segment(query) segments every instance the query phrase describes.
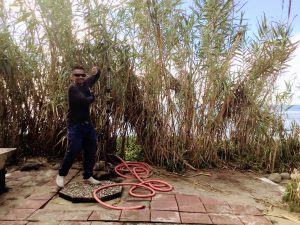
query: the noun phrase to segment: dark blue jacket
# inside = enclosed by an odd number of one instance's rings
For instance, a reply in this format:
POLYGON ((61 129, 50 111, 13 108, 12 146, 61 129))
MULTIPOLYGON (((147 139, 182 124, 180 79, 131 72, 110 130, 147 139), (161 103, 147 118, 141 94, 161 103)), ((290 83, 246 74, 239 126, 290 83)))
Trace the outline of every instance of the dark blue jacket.
POLYGON ((94 95, 91 93, 90 89, 100 77, 100 73, 99 71, 96 75, 92 75, 86 79, 84 83, 80 85, 75 83, 70 85, 68 91, 68 107, 67 122, 68 126, 71 126, 75 124, 87 122, 90 122, 90 118, 89 107, 90 105, 95 99, 94 95))

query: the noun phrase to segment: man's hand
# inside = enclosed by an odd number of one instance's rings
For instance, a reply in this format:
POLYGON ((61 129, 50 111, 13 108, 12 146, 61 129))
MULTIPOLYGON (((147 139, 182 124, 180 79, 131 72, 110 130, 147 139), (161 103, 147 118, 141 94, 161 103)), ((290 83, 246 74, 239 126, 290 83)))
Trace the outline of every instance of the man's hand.
POLYGON ((94 95, 94 89, 93 88, 89 88, 90 93, 93 95, 94 95))
POLYGON ((92 67, 91 71, 91 75, 93 75, 93 76, 97 74, 99 70, 97 66, 93 66, 95 67, 92 67))

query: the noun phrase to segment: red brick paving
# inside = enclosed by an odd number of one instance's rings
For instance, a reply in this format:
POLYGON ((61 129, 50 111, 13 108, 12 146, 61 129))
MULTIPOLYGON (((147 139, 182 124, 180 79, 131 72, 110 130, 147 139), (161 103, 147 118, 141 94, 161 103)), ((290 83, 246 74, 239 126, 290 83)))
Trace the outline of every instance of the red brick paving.
POLYGON ((72 220, 79 221, 87 221, 90 216, 92 213, 92 211, 90 210, 62 210, 64 211, 59 210, 41 209, 33 213, 29 218, 29 220, 38 221, 56 221, 65 220, 74 221, 72 220))
POLYGON ((206 211, 206 209, 204 207, 204 206, 200 200, 197 196, 186 195, 182 195, 178 194, 176 196, 176 200, 178 205, 179 211, 184 212, 194 212, 205 213, 206 211))
POLYGON ((130 207, 135 206, 144 206, 144 208, 149 209, 150 207, 150 201, 127 201, 122 203, 118 206, 126 206, 130 207))
POLYGON ((26 220, 33 212, 34 214, 35 209, 11 209, 5 214, 0 215, 0 221, 10 220, 19 221, 19 220, 22 221, 26 220))
POLYGON ((120 221, 138 222, 149 222, 150 220, 150 210, 148 209, 141 209, 139 210, 123 210, 120 217, 120 221))
POLYGON ((106 221, 119 221, 121 212, 120 210, 108 210, 104 212, 103 210, 98 210, 100 211, 93 211, 91 215, 88 219, 88 220, 95 221, 99 220, 106 221))
POLYGON ((211 204, 204 204, 205 208, 208 213, 212 213, 225 214, 232 214, 232 210, 229 205, 225 205, 211 204))
POLYGON ((25 181, 13 180, 8 180, 6 183, 6 187, 12 188, 13 187, 18 186, 24 183, 25 183, 25 181))
MULTIPOLYGON (((57 192, 54 179, 43 185, 48 187, 49 192, 40 194, 36 192, 25 199, 22 204, 10 209, 0 211, 0 224, 3 225, 32 225, 45 222, 50 224, 52 220, 55 224, 66 225, 121 225, 125 222, 143 222, 148 223, 155 222, 171 224, 181 223, 192 224, 239 225, 272 225, 272 223, 265 218, 258 209, 252 206, 229 204, 224 201, 204 196, 197 196, 180 194, 166 193, 159 193, 151 198, 137 198, 128 196, 124 201, 118 205, 145 205, 146 209, 121 211, 105 209, 97 210, 59 210, 41 209, 48 201, 52 199, 57 192)), ((8 185, 19 185, 25 181, 26 176, 31 177, 30 173, 13 173, 8 179, 8 185)), ((144 189, 138 189, 135 193, 145 194, 150 192, 144 189)), ((74 171, 74 176, 79 171, 74 171)), ((72 175, 68 177, 72 180, 72 175)))
POLYGON ((26 224, 27 225, 28 223, 28 221, 0 221, 1 223, 1 225, 25 225, 26 224))
POLYGON ((21 205, 17 206, 16 207, 16 208, 23 209, 38 209, 40 208, 48 202, 48 199, 44 200, 34 199, 27 199, 23 201, 21 205))
POLYGON ((175 223, 181 223, 180 216, 179 217, 179 212, 169 211, 161 211, 151 210, 151 222, 158 222, 175 223))
MULTIPOLYGON (((99 221, 95 222, 97 221, 93 222, 92 221, 91 225, 126 225, 124 223, 118 222, 103 222, 99 221)), ((125 223, 128 225, 135 225, 133 224, 125 223)))
POLYGON ((42 200, 49 200, 55 196, 56 194, 56 192, 48 192, 50 193, 38 194, 40 193, 30 195, 27 199, 42 200))
POLYGON ((217 214, 210 214, 209 216, 214 224, 223 225, 244 225, 238 217, 234 215, 217 214))
POLYGON ((213 224, 208 214, 202 213, 196 213, 180 212, 181 222, 184 223, 191 223, 196 224, 194 223, 207 224, 213 224))
MULTIPOLYGON (((61 225, 90 225, 93 223, 91 222, 85 222, 71 221, 62 221, 58 224, 61 225)), ((34 225, 36 224, 31 224, 34 225)))
POLYGON ((228 204, 224 201, 208 197, 200 196, 200 199, 203 204, 223 204, 227 205, 228 204))
POLYGON ((155 199, 151 201, 150 206, 151 210, 156 210, 173 211, 178 211, 178 206, 175 198, 167 198, 163 199, 155 199))
POLYGON ((175 195, 173 194, 166 194, 159 193, 155 194, 152 198, 152 200, 167 200, 171 201, 175 200, 175 195))

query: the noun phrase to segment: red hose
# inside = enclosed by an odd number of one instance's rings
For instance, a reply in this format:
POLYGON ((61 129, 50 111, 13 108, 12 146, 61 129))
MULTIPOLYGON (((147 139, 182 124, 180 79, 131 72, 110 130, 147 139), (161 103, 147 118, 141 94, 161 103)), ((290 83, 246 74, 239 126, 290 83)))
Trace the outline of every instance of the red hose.
POLYGON ((110 209, 121 210, 126 210, 139 209, 144 208, 144 206, 118 207, 109 205, 105 203, 98 198, 97 193, 103 189, 115 186, 132 185, 129 191, 129 194, 134 197, 138 197, 143 198, 151 197, 155 195, 156 191, 165 192, 171 191, 174 188, 166 182, 159 180, 149 180, 143 181, 142 178, 146 178, 152 175, 153 171, 151 167, 147 164, 142 162, 126 162, 121 158, 117 156, 122 163, 115 167, 115 172, 120 176, 129 179, 135 178, 141 183, 118 183, 106 185, 96 189, 93 192, 93 196, 96 200, 98 202, 103 206, 110 209), (148 194, 137 194, 133 192, 138 188, 145 188, 151 192, 148 194), (131 176, 123 174, 125 173, 130 173, 131 176))

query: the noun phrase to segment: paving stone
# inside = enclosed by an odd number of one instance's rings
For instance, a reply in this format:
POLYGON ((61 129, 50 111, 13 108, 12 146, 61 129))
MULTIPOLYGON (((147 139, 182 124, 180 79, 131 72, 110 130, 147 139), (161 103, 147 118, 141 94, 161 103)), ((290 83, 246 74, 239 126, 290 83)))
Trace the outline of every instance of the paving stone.
POLYGON ((121 211, 122 210, 110 210, 106 209, 108 210, 97 210, 93 211, 91 215, 88 219, 90 221, 95 221, 99 220, 104 221, 118 221, 120 217, 121 211))
POLYGON ((28 223, 28 221, 0 221, 0 224, 3 225, 24 225, 28 223))
POLYGON ((222 200, 217 199, 209 197, 199 196, 201 197, 199 197, 202 203, 205 204, 221 204, 228 205, 228 203, 222 200))
POLYGON ((194 223, 201 224, 213 224, 208 214, 202 213, 194 213, 184 212, 180 212, 180 216, 182 224, 183 223, 191 223, 196 224, 194 223))
POLYGON ((130 207, 135 206, 144 206, 145 209, 149 209, 150 207, 150 201, 125 201, 127 202, 122 202, 119 204, 117 205, 120 206, 126 206, 130 207))
POLYGON ((41 194, 37 193, 39 194, 34 194, 30 195, 27 199, 42 200, 49 200, 53 198, 56 194, 56 192, 52 192, 48 193, 41 194))
POLYGON ((200 200, 197 196, 185 195, 176 195, 176 200, 178 205, 179 211, 184 212, 206 212, 206 211, 203 205, 200 200))
POLYGON ((138 209, 136 210, 122 210, 121 216, 120 217, 120 221, 138 222, 150 222, 150 210, 148 209, 138 209))
POLYGON ((62 220, 79 220, 84 221, 88 220, 88 219, 92 213, 92 210, 65 210, 64 212, 63 210, 63 215, 61 219, 62 220))
POLYGON ((204 204, 205 208, 208 213, 212 213, 225 214, 232 214, 232 210, 229 205, 217 204, 219 205, 215 204, 204 204))
POLYGON ((158 222, 175 223, 179 223, 181 222, 179 214, 179 212, 169 211, 161 211, 151 210, 151 222, 158 222))
POLYGON ((127 198, 126 196, 126 201, 151 201, 151 197, 144 198, 136 197, 128 196, 127 198))
MULTIPOLYGON (((100 222, 96 221, 98 222, 92 222, 91 225, 123 225, 123 223, 117 222, 100 222)), ((126 223, 126 225, 131 225, 128 223, 126 223)))
POLYGON ((83 222, 82 220, 82 222, 76 221, 63 221, 58 224, 60 225, 91 225, 91 222, 86 222, 88 221, 83 222))
POLYGON ((217 214, 209 214, 210 219, 212 220, 213 224, 222 225, 243 225, 243 224, 239 218, 237 216, 233 215, 225 215, 217 214))
POLYGON ((15 187, 20 185, 26 181, 12 180, 10 180, 5 183, 6 187, 15 187))
POLYGON ((43 188, 47 188, 49 192, 53 193, 57 193, 59 190, 59 189, 56 184, 53 184, 47 183, 43 185, 43 188))
POLYGON ((246 225, 272 225, 272 224, 269 220, 262 216, 256 216, 246 215, 248 216, 244 215, 246 216, 238 216, 242 222, 246 225))
POLYGON ((152 200, 172 200, 170 201, 175 200, 175 195, 173 194, 165 194, 159 193, 155 195, 152 197, 152 200))
POLYGON ((26 177, 24 176, 28 175, 28 173, 19 171, 14 171, 14 173, 13 171, 9 177, 13 179, 16 179, 26 177))
POLYGON ((152 210, 159 210, 174 211, 178 211, 178 206, 176 201, 175 198, 172 201, 171 199, 165 200, 152 200, 150 204, 151 211, 152 210))
POLYGON ((11 209, 5 214, 0 215, 0 221, 2 220, 6 220, 23 221, 27 219, 30 215, 34 213, 35 209, 11 209))
POLYGON ((256 207, 247 205, 237 205, 229 204, 232 210, 232 213, 238 215, 262 215, 262 214, 256 207))
POLYGON ((175 194, 175 197, 177 200, 181 198, 186 199, 191 199, 191 200, 195 198, 198 198, 200 201, 199 196, 194 195, 182 194, 175 194))
POLYGON ((33 221, 35 222, 30 222, 25 225, 60 225, 61 224, 60 221, 47 221, 49 222, 45 221, 33 221))
POLYGON ((34 214, 30 216, 29 220, 38 220, 42 221, 55 220, 69 220, 71 221, 76 220, 80 221, 81 220, 87 220, 91 214, 93 212, 90 210, 55 210, 43 209, 39 209, 41 210, 37 210, 34 214))
POLYGON ((42 206, 48 202, 48 200, 44 200, 32 199, 27 199, 23 202, 20 202, 22 203, 18 206, 16 206, 16 208, 23 209, 38 209, 42 207, 42 206))
POLYGON ((60 221, 48 221, 50 222, 42 221, 33 221, 35 222, 30 222, 25 225, 60 225, 60 221))

